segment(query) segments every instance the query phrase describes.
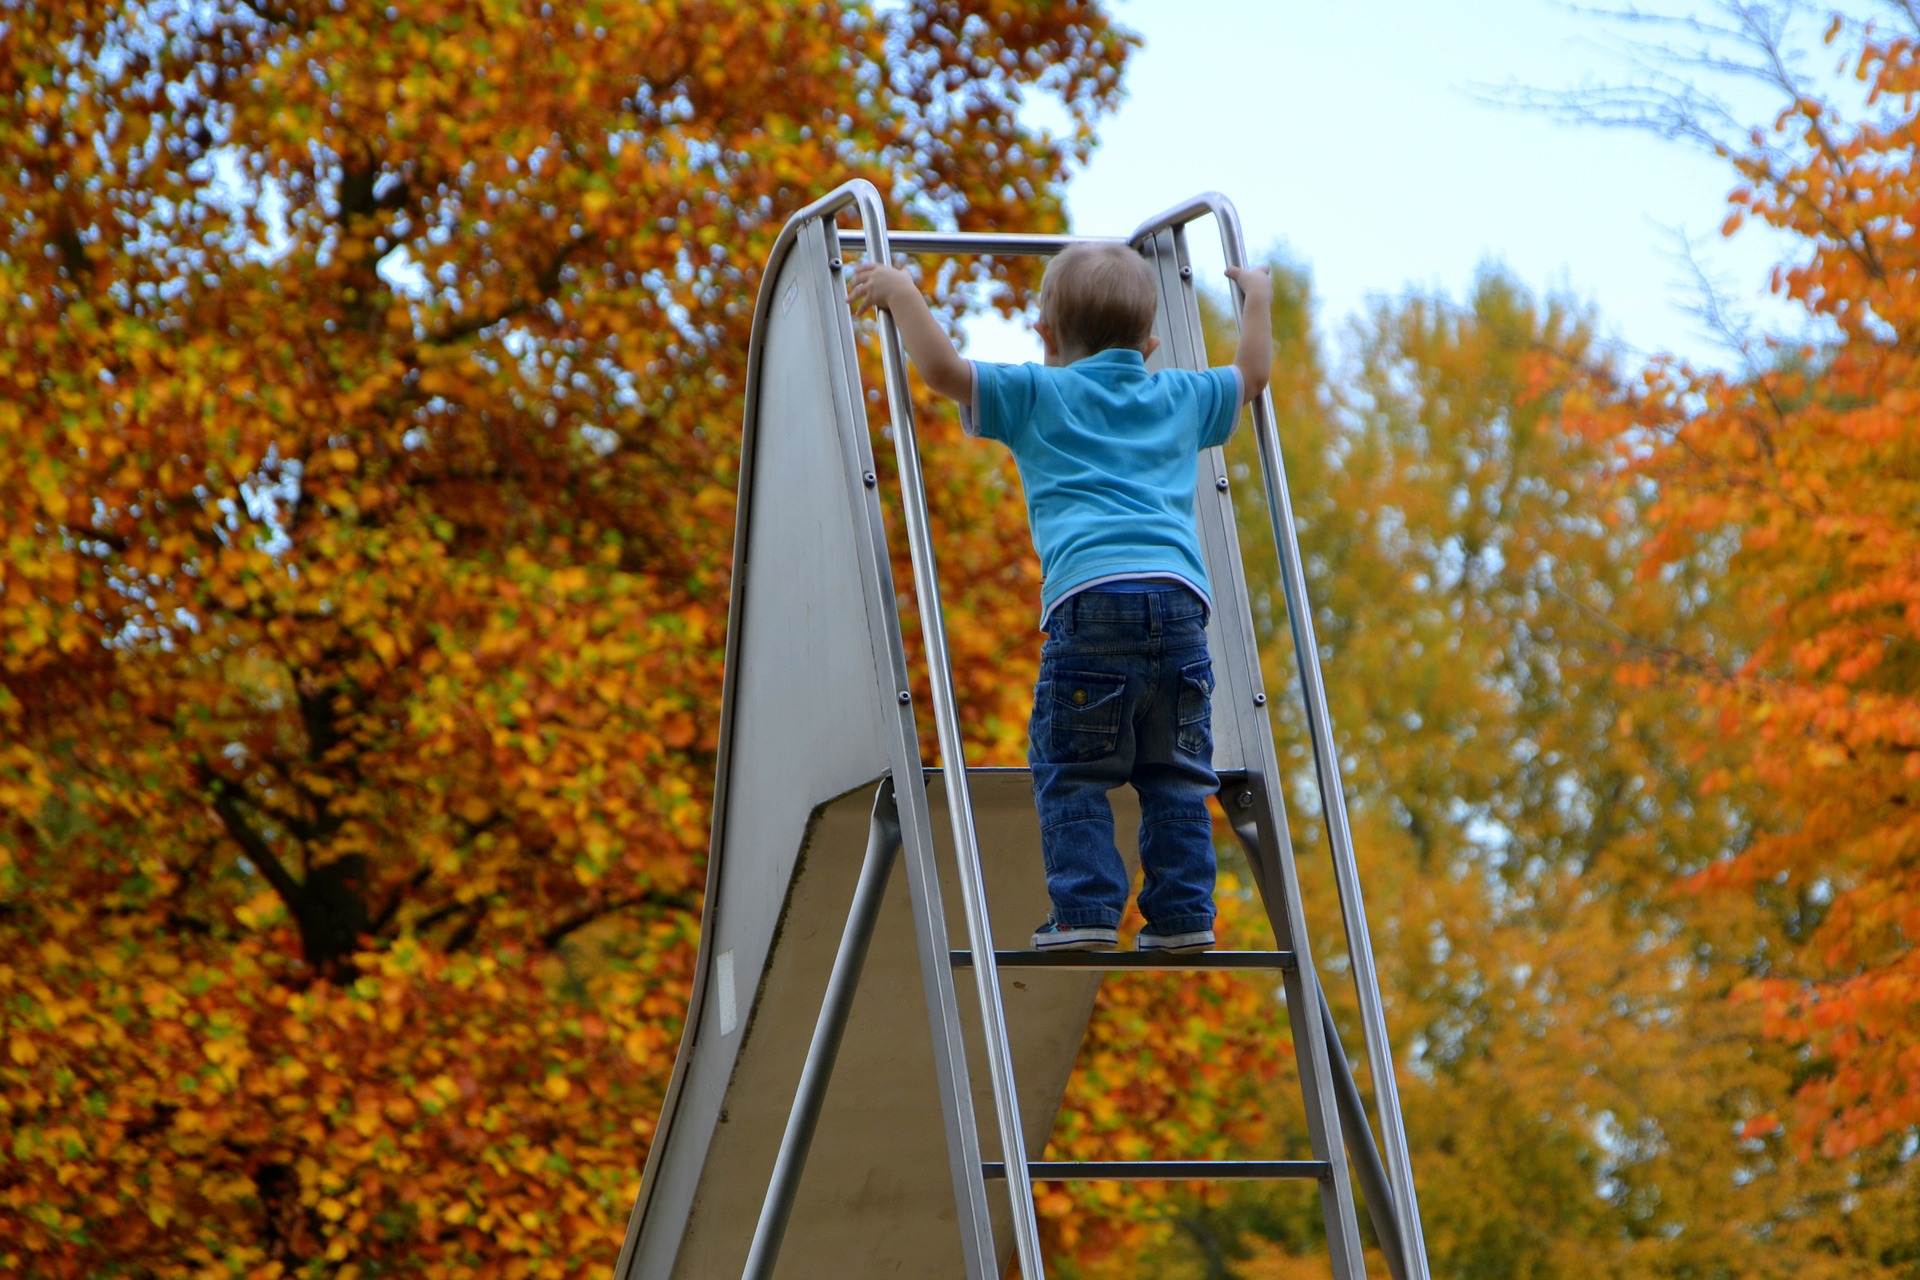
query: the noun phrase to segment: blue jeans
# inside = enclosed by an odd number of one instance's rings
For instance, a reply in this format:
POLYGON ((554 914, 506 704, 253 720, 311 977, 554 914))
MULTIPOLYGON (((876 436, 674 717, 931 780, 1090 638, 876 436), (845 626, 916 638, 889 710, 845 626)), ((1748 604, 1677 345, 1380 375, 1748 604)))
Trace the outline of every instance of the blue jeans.
POLYGON ((1145 876, 1139 904, 1151 930, 1169 935, 1212 927, 1215 866, 1207 799, 1219 789, 1212 762, 1210 699, 1214 684, 1206 637, 1206 604, 1179 584, 1141 584, 1114 589, 1092 588, 1062 602, 1049 617, 1029 734, 1029 757, 1053 918, 1065 927, 1113 927, 1119 924, 1130 886, 1116 846, 1109 790, 1129 781, 1138 795, 1141 813, 1139 845, 1145 876))

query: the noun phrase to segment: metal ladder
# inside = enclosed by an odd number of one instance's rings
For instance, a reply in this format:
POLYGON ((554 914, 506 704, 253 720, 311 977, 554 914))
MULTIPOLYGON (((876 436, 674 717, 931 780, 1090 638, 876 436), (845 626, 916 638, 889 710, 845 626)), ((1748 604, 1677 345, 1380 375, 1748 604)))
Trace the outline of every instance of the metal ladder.
MULTIPOLYGON (((1383 1164, 1308 946, 1264 692, 1234 711, 1253 750, 1244 770, 1222 775, 1221 803, 1246 851, 1281 951, 1177 955, 995 951, 950 663, 904 354, 890 315, 879 316, 881 351, 939 748, 968 936, 967 950, 949 950, 926 838, 926 795, 890 779, 876 799, 866 856, 743 1273, 747 1280, 771 1280, 891 866, 905 844, 969 1280, 994 1280, 996 1255, 985 1200, 987 1182, 1004 1180, 1021 1274, 1029 1280, 1045 1277, 1032 1186, 1034 1180, 1178 1180, 1304 1178, 1318 1182, 1334 1274, 1344 1280, 1365 1276, 1348 1157, 1394 1280, 1428 1280, 1429 1274, 1387 1033, 1271 398, 1265 391, 1254 404, 1254 427, 1302 694, 1385 1152, 1383 1164), (1027 1158, 999 973, 1004 969, 1139 971, 1278 970, 1283 977, 1312 1149, 1312 1159, 1252 1161, 1036 1162, 1027 1158), (952 968, 972 971, 983 1026, 1002 1161, 982 1159, 953 999, 952 968)), ((1210 192, 1150 218, 1123 240, 1147 256, 1161 280, 1161 361, 1194 369, 1206 365, 1185 229, 1203 217, 1215 220, 1228 266, 1247 265, 1238 214, 1226 198, 1210 192)), ((1091 236, 889 232, 879 194, 869 183, 850 182, 795 215, 790 225, 822 220, 841 250, 888 262, 896 252, 930 255, 1050 255, 1091 236), (834 231, 836 215, 851 207, 862 229, 834 231)), ((1228 566, 1234 576, 1215 590, 1246 616, 1247 602, 1223 463, 1212 450, 1213 485, 1225 516, 1203 529, 1217 583, 1228 566)), ((1216 661, 1238 664, 1241 686, 1259 690, 1259 660, 1247 625, 1237 652, 1215 653, 1216 661)))

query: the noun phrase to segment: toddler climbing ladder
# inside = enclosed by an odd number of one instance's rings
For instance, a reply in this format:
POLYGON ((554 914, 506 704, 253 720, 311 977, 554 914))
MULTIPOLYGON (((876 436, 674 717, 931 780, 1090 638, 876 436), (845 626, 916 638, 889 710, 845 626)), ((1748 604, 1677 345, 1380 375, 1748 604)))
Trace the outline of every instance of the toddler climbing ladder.
MULTIPOLYGON (((1031 952, 1027 933, 1048 910, 1027 771, 966 769, 903 354, 890 318, 879 318, 882 362, 941 762, 932 770, 921 759, 842 255, 1052 254, 1084 237, 888 232, 877 190, 855 180, 792 217, 772 251, 754 316, 707 895, 691 1009, 614 1278, 1004 1277, 1014 1256, 1026 1280, 1045 1276, 1032 1190, 1034 1180, 1304 1178, 1318 1184, 1334 1276, 1366 1275, 1349 1161, 1394 1280, 1427 1280, 1428 1273, 1384 1020, 1270 398, 1260 397, 1253 416, 1385 1155, 1382 1162, 1308 946, 1223 453, 1202 455, 1196 513, 1216 602, 1208 633, 1216 670, 1215 755, 1224 812, 1244 845, 1280 951, 1178 955, 1031 952), (1040 1162, 1105 971, 1172 973, 1217 968, 1277 970, 1283 983, 1312 1150, 1263 1161, 1040 1162), (955 973, 970 975, 978 1009, 964 1010, 955 973)), ((1207 194, 1146 222, 1127 239, 1153 264, 1162 289, 1154 366, 1206 367, 1185 227, 1212 216, 1230 266, 1246 262, 1236 213, 1224 198, 1207 194)), ((1124 853, 1138 821, 1125 788, 1112 796, 1124 853)))

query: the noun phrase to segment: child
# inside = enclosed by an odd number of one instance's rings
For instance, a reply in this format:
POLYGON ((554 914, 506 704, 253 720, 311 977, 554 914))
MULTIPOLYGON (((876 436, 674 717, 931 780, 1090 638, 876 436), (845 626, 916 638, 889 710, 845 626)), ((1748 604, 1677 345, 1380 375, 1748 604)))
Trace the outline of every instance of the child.
POLYGON ((1040 950, 1112 950, 1129 887, 1114 841, 1109 790, 1130 781, 1140 798, 1143 927, 1138 949, 1189 953, 1212 948, 1215 868, 1206 798, 1219 788, 1211 763, 1210 702, 1213 681, 1205 629, 1210 604, 1193 509, 1198 453, 1228 440, 1244 404, 1265 390, 1269 375, 1271 281, 1265 270, 1228 269, 1246 295, 1235 364, 1206 371, 1146 371, 1159 292, 1154 273, 1142 255, 1120 244, 1073 245, 1054 258, 1043 279, 1038 324, 1046 364, 1000 365, 962 359, 908 275, 893 267, 866 262, 854 272, 853 299, 891 311, 906 350, 931 390, 960 402, 967 433, 1007 444, 1014 456, 1027 497, 1031 533, 1042 564, 1042 661, 1030 727, 1029 755, 1052 913, 1032 937, 1040 950))

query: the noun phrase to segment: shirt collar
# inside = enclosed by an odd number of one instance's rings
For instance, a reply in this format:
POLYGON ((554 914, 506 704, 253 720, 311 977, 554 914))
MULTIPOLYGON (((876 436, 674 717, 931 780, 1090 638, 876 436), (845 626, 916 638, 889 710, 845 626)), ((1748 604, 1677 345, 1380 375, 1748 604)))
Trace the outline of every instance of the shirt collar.
POLYGON ((1078 368, 1093 366, 1130 367, 1144 370, 1145 358, 1139 351, 1129 348, 1110 348, 1073 362, 1068 368, 1078 368))

